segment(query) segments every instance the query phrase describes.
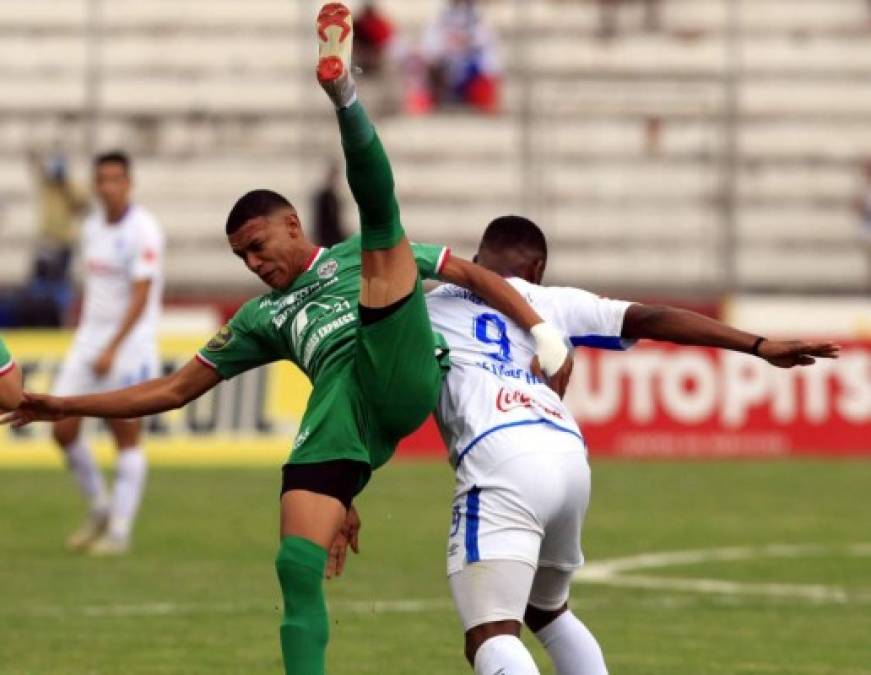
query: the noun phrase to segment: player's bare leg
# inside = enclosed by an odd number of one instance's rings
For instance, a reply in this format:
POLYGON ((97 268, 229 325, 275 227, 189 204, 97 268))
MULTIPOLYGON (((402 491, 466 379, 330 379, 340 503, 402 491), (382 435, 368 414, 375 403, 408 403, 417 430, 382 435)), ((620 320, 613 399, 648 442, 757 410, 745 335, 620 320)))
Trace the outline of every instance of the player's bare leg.
POLYGON ((64 453, 67 464, 74 476, 81 492, 88 504, 89 513, 84 523, 68 537, 66 544, 70 551, 83 551, 104 533, 108 525, 109 500, 103 476, 95 461, 92 453, 81 433, 81 418, 68 418, 54 423, 52 430, 54 439, 64 453))
POLYGON ((138 419, 132 420, 115 419, 107 421, 118 451, 115 481, 112 492, 107 528, 103 535, 91 544, 88 551, 91 555, 104 556, 123 555, 129 548, 133 524, 140 505, 147 475, 147 459, 140 445, 142 421, 138 419))
POLYGON ((291 490, 282 495, 281 504, 280 535, 282 539, 289 536, 301 537, 325 549, 330 547, 345 519, 346 509, 340 501, 332 497, 304 490, 291 490))
POLYGON ((276 567, 284 599, 284 616, 280 630, 281 643, 286 672, 298 675, 322 675, 325 671, 325 654, 329 636, 329 625, 323 590, 328 549, 338 533, 346 517, 346 509, 339 499, 304 490, 291 490, 284 493, 281 500, 280 528, 281 542, 276 561, 276 567))
POLYGON ((319 62, 317 72, 319 81, 337 109, 350 186, 360 210, 363 242, 362 260, 361 303, 365 308, 378 309, 392 306, 408 297, 413 291, 418 279, 418 271, 411 249, 399 220, 399 211, 394 194, 393 178, 389 163, 374 128, 357 98, 356 86, 351 69, 351 55, 353 40, 353 23, 349 9, 340 3, 330 3, 323 7, 318 18, 319 62))

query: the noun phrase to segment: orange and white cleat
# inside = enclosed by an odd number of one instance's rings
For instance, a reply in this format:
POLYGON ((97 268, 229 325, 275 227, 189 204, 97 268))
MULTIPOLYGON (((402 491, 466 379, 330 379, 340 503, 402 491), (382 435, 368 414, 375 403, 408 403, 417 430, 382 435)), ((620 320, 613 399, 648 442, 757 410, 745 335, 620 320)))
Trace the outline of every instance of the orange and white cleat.
POLYGON ((350 9, 341 3, 328 3, 322 7, 317 20, 317 30, 319 50, 319 59, 317 69, 318 80, 338 109, 351 105, 356 98, 356 86, 351 73, 351 63, 353 43, 353 20, 350 9))

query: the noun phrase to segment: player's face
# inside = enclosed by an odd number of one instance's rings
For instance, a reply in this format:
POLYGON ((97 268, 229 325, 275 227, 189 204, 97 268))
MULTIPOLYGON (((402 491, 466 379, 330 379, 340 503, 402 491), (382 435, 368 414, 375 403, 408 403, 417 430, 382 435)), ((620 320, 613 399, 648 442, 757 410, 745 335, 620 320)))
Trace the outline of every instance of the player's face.
POLYGON ((122 163, 108 162, 95 167, 95 187, 99 200, 108 211, 115 212, 125 209, 129 201, 131 182, 130 177, 122 163))
POLYGON ((248 268, 253 272, 267 285, 278 290, 288 287, 299 274, 300 261, 304 256, 302 230, 297 216, 289 210, 281 210, 270 216, 252 219, 229 237, 229 242, 234 254, 241 258, 248 268))

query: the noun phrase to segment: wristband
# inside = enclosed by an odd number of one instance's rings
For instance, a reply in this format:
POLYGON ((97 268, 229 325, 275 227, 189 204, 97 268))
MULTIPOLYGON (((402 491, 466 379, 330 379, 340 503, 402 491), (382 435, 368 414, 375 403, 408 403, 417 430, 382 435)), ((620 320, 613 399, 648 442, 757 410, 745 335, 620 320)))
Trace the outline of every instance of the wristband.
POLYGON ((760 356, 759 349, 764 341, 765 341, 765 337, 758 337, 754 343, 751 349, 751 354, 758 357, 760 356))
POLYGON ((539 365, 546 376, 551 377, 558 372, 563 365, 569 353, 562 334, 549 324, 544 322, 530 328, 530 332, 536 343, 536 354, 539 360, 539 365))

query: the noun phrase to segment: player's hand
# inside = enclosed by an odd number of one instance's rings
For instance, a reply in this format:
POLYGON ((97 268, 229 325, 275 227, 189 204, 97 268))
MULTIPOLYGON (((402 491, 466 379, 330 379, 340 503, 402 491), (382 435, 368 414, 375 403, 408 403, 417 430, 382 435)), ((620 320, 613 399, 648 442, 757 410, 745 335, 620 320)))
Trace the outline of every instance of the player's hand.
POLYGON ((531 367, 532 372, 541 379, 562 399, 567 389, 574 366, 574 353, 570 351, 563 365, 552 378, 547 377, 542 370, 537 357, 534 358, 531 367))
POLYGON ((0 424, 20 428, 37 421, 57 421, 66 418, 61 399, 57 397, 24 392, 22 402, 16 410, 0 418, 0 424))
POLYGON ((355 554, 359 553, 359 532, 362 526, 360 518, 353 504, 347 511, 345 520, 339 532, 336 536, 330 548, 326 574, 327 580, 342 575, 347 555, 347 550, 349 546, 355 554))
POLYGON ((840 346, 832 342, 792 340, 770 340, 766 339, 761 344, 758 351, 760 357, 776 367, 785 368, 791 368, 797 366, 806 366, 814 364, 817 358, 827 358, 831 359, 838 358, 840 354, 840 346))
POLYGON ((94 363, 92 367, 94 373, 98 378, 102 378, 109 374, 110 371, 114 362, 116 353, 114 348, 110 346, 106 348, 94 363))

